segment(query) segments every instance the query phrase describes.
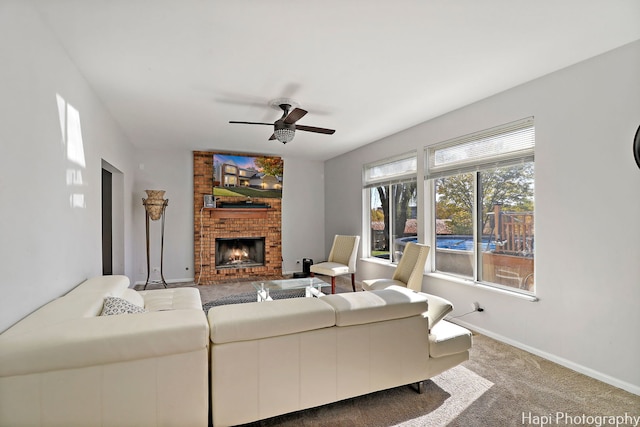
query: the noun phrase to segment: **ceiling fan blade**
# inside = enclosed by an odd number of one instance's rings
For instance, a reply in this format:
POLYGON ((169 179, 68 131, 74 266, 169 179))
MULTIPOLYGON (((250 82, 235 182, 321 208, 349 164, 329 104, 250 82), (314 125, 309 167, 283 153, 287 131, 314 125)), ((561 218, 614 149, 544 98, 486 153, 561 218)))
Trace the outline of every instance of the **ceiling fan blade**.
POLYGON ((274 135, 273 133, 269 139, 270 140, 274 140, 276 139, 275 132, 274 135))
POLYGON ((301 125, 296 125, 296 130, 306 131, 311 132, 327 134, 334 134, 336 130, 323 128, 309 126, 301 125))
POLYGON ((307 114, 307 111, 299 108, 295 108, 294 110, 290 112, 284 120, 285 123, 289 124, 293 124, 307 114))
POLYGON ((273 126, 273 123, 257 122, 238 121, 229 121, 229 123, 236 124, 251 124, 262 125, 266 125, 273 126))

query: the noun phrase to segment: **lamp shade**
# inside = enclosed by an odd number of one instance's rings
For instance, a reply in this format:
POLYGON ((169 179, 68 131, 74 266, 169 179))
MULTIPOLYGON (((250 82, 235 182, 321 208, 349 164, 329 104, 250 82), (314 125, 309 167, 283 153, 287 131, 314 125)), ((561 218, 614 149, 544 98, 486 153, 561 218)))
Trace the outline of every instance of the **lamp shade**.
POLYGON ((285 144, 293 139, 295 135, 295 130, 290 129, 286 128, 275 129, 274 133, 277 140, 285 144))

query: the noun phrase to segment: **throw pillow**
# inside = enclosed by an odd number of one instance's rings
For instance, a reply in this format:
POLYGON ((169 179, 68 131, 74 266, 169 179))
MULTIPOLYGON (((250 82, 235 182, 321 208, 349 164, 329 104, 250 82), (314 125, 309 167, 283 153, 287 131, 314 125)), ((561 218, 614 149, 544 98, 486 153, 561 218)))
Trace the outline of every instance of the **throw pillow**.
POLYGON ((143 313, 147 311, 144 308, 134 304, 122 298, 107 296, 104 301, 104 306, 101 315, 102 316, 138 313, 143 313))

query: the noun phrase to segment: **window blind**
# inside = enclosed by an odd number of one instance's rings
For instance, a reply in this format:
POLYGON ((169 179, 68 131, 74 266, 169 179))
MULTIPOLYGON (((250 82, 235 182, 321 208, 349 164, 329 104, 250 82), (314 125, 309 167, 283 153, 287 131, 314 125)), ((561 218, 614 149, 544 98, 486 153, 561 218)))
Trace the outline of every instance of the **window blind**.
POLYGON ((372 163, 364 166, 363 180, 365 188, 373 187, 381 183, 389 183, 405 181, 416 177, 417 169, 417 153, 413 152, 379 162, 372 163))
POLYGON ((427 161, 425 179, 432 179, 455 174, 470 172, 491 167, 500 167, 534 160, 535 138, 535 130, 533 116, 525 119, 472 134, 446 141, 426 148, 426 155, 427 161))

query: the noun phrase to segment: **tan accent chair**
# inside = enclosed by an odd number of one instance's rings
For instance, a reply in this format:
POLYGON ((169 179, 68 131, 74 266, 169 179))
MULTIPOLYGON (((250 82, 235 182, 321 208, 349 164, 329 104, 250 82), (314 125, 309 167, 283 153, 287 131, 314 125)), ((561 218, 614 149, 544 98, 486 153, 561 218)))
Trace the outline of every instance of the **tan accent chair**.
POLYGON ((402 256, 391 279, 371 279, 362 281, 362 289, 370 291, 384 289, 393 285, 403 286, 417 292, 422 292, 422 283, 425 265, 430 248, 428 245, 410 242, 406 246, 402 256))
POLYGON ((326 275, 331 277, 332 294, 335 294, 335 277, 340 275, 351 274, 351 280, 353 291, 355 291, 355 279, 357 252, 360 236, 356 236, 336 235, 327 261, 311 265, 310 270, 312 278, 315 274, 326 275))

